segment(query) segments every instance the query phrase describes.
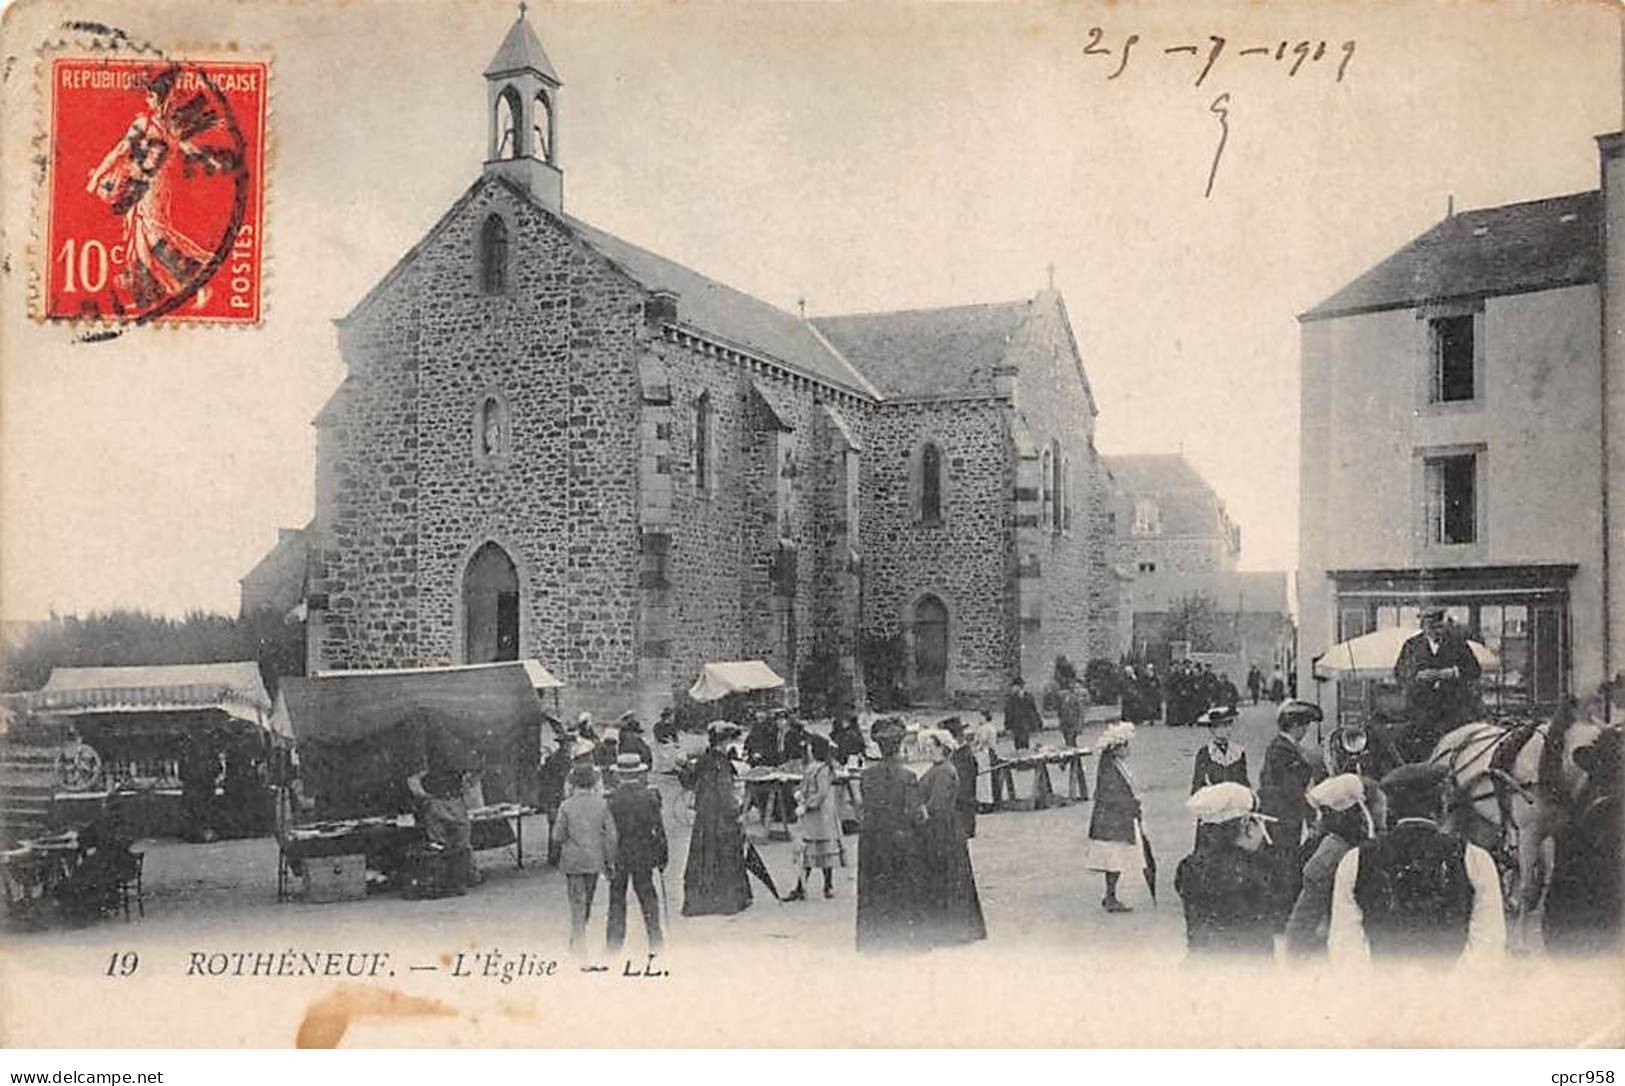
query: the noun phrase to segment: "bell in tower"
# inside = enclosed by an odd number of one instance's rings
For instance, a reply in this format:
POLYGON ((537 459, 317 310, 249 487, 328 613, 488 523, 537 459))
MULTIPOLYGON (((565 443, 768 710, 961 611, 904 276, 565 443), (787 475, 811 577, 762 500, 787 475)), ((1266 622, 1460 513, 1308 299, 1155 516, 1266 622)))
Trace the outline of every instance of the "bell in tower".
POLYGON ((485 170, 502 176, 525 187, 540 203, 557 213, 562 213, 562 176, 557 157, 557 101, 561 83, 526 17, 526 3, 520 2, 519 15, 484 74, 488 85, 489 139, 485 170))

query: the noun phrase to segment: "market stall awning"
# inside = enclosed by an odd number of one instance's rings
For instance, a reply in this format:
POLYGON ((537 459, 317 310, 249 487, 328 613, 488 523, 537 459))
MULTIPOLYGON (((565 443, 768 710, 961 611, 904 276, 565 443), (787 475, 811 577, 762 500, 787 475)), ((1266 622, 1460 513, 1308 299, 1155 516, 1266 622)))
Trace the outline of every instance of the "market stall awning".
POLYGON ((715 701, 729 694, 782 687, 785 682, 766 663, 758 660, 709 663, 703 665, 698 679, 688 692, 689 697, 697 701, 715 701))
POLYGON ((281 683, 272 728, 295 738, 307 795, 317 800, 319 808, 333 814, 379 813, 399 809, 405 804, 404 779, 421 766, 426 728, 447 732, 457 745, 477 756, 488 801, 531 801, 543 713, 531 672, 517 662, 488 666, 325 672, 310 678, 288 678, 281 683))
POLYGON ((543 711, 529 672, 516 661, 497 665, 409 669, 328 671, 307 679, 284 679, 278 706, 291 733, 300 742, 353 743, 394 727, 415 713, 428 713, 450 722, 460 734, 475 740, 521 727, 541 727, 543 711))
POLYGON ((317 672, 317 677, 340 675, 415 675, 499 668, 522 668, 528 678, 533 689, 561 689, 566 685, 536 659, 524 659, 515 661, 503 661, 475 664, 412 668, 332 670, 317 672))
POLYGON ((109 667, 55 668, 43 689, 13 696, 13 705, 26 711, 70 715, 161 712, 216 709, 232 717, 264 727, 273 705, 255 661, 224 663, 109 667))

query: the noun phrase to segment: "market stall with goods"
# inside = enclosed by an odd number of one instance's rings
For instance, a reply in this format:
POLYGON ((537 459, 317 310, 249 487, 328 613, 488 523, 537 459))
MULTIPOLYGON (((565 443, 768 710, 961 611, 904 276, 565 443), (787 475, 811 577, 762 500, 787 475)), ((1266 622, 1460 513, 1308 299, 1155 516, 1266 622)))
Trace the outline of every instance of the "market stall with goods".
POLYGON ((534 810, 544 714, 540 694, 563 685, 535 660, 478 665, 323 673, 283 682, 271 726, 294 737, 300 776, 284 807, 284 824, 278 835, 281 854, 279 893, 286 897, 289 876, 304 877, 308 896, 362 897, 366 881, 409 889, 414 858, 424 848, 423 805, 407 781, 444 761, 459 775, 474 851, 512 847, 517 865, 523 866, 523 816, 534 810), (324 872, 337 882, 330 891, 312 876, 324 872))
POLYGON ((5 707, 14 719, 54 724, 15 730, 0 740, 0 789, 9 804, 28 808, 6 812, 6 831, 70 829, 111 816, 133 838, 182 836, 195 839, 268 833, 274 824, 275 790, 280 785, 290 743, 268 728, 272 704, 256 662, 55 669, 42 690, 3 696, 5 707))

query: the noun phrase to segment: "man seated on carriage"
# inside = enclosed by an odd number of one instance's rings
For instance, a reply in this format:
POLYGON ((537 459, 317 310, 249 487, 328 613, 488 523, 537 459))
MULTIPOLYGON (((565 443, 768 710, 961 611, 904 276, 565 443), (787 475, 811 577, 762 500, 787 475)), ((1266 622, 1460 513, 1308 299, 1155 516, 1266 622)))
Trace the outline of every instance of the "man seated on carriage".
POLYGON ((1397 742, 1399 753, 1408 763, 1427 759, 1441 736, 1471 719, 1477 706, 1476 685, 1482 670, 1463 633, 1445 618, 1444 609, 1434 608, 1421 612, 1421 630, 1404 643, 1394 668, 1395 679, 1404 690, 1409 726, 1397 742))

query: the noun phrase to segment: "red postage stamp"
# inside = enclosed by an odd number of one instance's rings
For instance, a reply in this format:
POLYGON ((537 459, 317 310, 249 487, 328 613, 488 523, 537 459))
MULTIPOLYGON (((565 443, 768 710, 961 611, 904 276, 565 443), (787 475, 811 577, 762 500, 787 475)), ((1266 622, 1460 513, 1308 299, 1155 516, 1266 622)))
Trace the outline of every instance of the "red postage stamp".
POLYGON ((57 57, 50 64, 48 215, 41 309, 47 319, 118 323, 168 322, 257 323, 261 315, 265 136, 268 66, 265 62, 57 57))

